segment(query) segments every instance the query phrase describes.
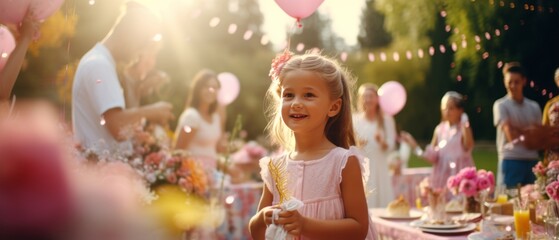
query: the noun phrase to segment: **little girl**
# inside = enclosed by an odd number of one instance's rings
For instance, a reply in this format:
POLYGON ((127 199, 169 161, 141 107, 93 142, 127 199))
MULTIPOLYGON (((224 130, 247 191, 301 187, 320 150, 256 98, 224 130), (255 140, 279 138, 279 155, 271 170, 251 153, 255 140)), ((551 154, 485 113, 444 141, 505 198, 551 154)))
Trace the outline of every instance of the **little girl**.
POLYGON ((431 143, 427 147, 424 153, 413 137, 408 133, 403 133, 401 137, 403 141, 408 142, 412 149, 416 149, 416 154, 424 158, 428 161, 433 164, 433 172, 431 176, 431 186, 437 188, 445 188, 449 177, 458 173, 462 168, 474 166, 472 151, 474 144, 473 134, 466 114, 464 110, 465 101, 462 95, 453 91, 449 91, 441 98, 441 121, 435 128, 431 143))
POLYGON ((269 114, 272 119, 268 126, 272 140, 287 150, 282 156, 271 158, 265 158, 260 161, 262 178, 265 183, 257 214, 250 221, 250 232, 254 239, 264 239, 267 226, 273 223, 278 226, 282 226, 285 231, 296 239, 375 239, 373 227, 368 214, 364 185, 368 174, 364 159, 358 156, 358 150, 349 147, 355 144, 351 115, 350 88, 350 77, 335 61, 316 54, 307 54, 290 58, 288 52, 276 59, 272 65, 271 75, 273 80, 267 94, 271 104, 269 114), (279 208, 280 193, 269 168, 270 161, 275 165, 285 165, 286 185, 290 196, 302 201, 304 205, 299 210, 279 212, 276 219, 272 220, 273 210, 279 208))

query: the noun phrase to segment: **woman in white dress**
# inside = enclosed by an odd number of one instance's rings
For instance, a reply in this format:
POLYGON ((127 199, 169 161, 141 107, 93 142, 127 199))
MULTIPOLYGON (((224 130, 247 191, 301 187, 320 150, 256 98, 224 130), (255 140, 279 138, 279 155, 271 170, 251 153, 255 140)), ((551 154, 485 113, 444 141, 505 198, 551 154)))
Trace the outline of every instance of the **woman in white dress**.
POLYGON ((219 147, 220 139, 222 138, 225 120, 225 108, 217 103, 217 94, 220 88, 220 84, 215 73, 209 70, 202 70, 197 73, 192 82, 185 109, 179 118, 175 134, 176 140, 174 145, 175 149, 183 149, 188 151, 194 157, 200 161, 207 170, 216 170, 218 157, 217 151, 219 147))
POLYGON ((394 192, 392 184, 392 177, 389 170, 388 155, 395 150, 396 140, 396 131, 394 119, 382 111, 379 104, 378 89, 376 85, 369 83, 365 83, 359 87, 357 101, 357 111, 353 118, 356 137, 360 147, 365 155, 369 160, 370 176, 366 187, 367 193, 368 208, 379 207, 386 207, 390 202, 394 200, 394 192))

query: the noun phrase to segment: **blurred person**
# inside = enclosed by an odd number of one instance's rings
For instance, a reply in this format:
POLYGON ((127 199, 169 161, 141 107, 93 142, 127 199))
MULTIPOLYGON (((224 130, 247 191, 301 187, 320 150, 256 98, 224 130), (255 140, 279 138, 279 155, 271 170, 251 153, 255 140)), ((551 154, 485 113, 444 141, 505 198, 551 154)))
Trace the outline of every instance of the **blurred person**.
MULTIPOLYGON (((559 125, 559 96, 555 96, 555 97, 549 100, 545 105, 543 112, 542 121, 542 125, 545 126, 554 127, 556 132, 559 125)), ((555 143, 556 144, 551 144, 547 143, 547 148, 544 154, 544 160, 547 164, 548 162, 553 161, 559 160, 559 144, 555 143)), ((554 80, 555 84, 559 87, 559 68, 557 68, 554 75, 554 80)), ((555 136, 549 136, 545 138, 541 138, 541 140, 547 140, 559 138, 556 133, 555 136)), ((548 130, 544 132, 553 132, 553 131, 548 130)), ((542 145, 541 143, 545 141, 537 141, 542 145)), ((545 134, 541 134, 541 136, 545 136, 545 134)))
POLYGON ((162 46, 161 40, 156 40, 154 43, 149 45, 140 53, 138 58, 124 68, 121 75, 122 77, 123 88, 125 92, 125 101, 128 108, 140 107, 142 102, 142 98, 149 96, 159 89, 161 86, 169 81, 169 77, 165 72, 155 69, 157 55, 159 52, 162 46))
POLYGON ((125 65, 138 59, 139 55, 152 44, 158 44, 159 39, 160 19, 155 14, 139 3, 131 1, 126 3, 125 7, 112 28, 103 40, 95 45, 90 51, 83 56, 77 68, 73 83, 72 98, 72 118, 75 137, 84 147, 99 153, 125 153, 131 150, 131 145, 123 133, 126 127, 138 122, 144 118, 151 122, 159 123, 165 125, 167 121, 174 118, 171 111, 172 105, 166 102, 159 102, 144 106, 136 107, 127 107, 125 101, 122 80, 118 78, 117 66, 121 64, 125 65))
POLYGON ((34 18, 32 11, 28 11, 23 21, 16 31, 17 43, 14 49, 10 54, 3 69, 0 70, 0 104, 4 104, 9 101, 10 95, 24 61, 28 47, 32 41, 36 39, 39 36, 40 22, 34 18))
POLYGON ((224 134, 224 127, 226 119, 225 107, 219 104, 217 100, 217 94, 221 86, 216 74, 212 71, 204 69, 196 74, 191 82, 186 106, 179 118, 175 134, 176 141, 173 148, 187 150, 195 157, 199 159, 205 168, 213 170, 217 169, 218 163, 218 146, 224 134))
MULTIPOLYGON (((526 75, 523 67, 517 62, 509 62, 504 65, 503 70, 503 80, 507 95, 495 101, 493 106, 494 124, 497 129, 497 146, 499 162, 499 176, 497 182, 499 185, 501 179, 508 188, 514 188, 518 185, 532 184, 536 179, 534 174, 532 168, 537 162, 539 156, 537 150, 528 148, 525 144, 523 133, 531 128, 535 126, 540 126, 542 121, 542 115, 540 107, 537 102, 523 96, 523 89, 526 84, 526 75)), ((527 139, 528 143, 532 139, 527 139)))
POLYGON ((416 154, 425 159, 433 165, 433 172, 430 178, 431 187, 436 188, 446 188, 446 182, 449 177, 458 173, 461 169, 474 166, 472 151, 474 144, 473 133, 467 116, 464 110, 465 106, 465 102, 462 95, 453 91, 449 91, 442 97, 440 106, 441 112, 441 121, 435 128, 431 142, 426 148, 425 151, 421 150, 413 136, 406 132, 401 133, 402 140, 408 143, 412 149, 415 149, 416 154))
MULTIPOLYGON (((216 74, 212 71, 207 69, 202 69, 196 74, 191 82, 188 96, 185 108, 179 118, 174 135, 176 139, 174 146, 175 149, 187 150, 193 158, 200 162, 208 174, 209 185, 213 186, 210 193, 212 196, 219 188, 221 183, 228 179, 220 170, 225 166, 220 166, 219 161, 218 151, 221 141, 224 137, 224 127, 226 119, 225 107, 217 102, 217 94, 221 86, 216 74)), ((189 233, 195 236, 200 236, 201 239, 216 239, 215 230, 210 226, 202 226, 189 233)))
POLYGON ((370 161, 369 165, 370 173, 368 183, 366 189, 373 192, 367 194, 367 203, 369 208, 376 207, 386 207, 390 202, 394 200, 394 191, 392 183, 392 178, 389 169, 389 154, 395 151, 396 139, 396 129, 393 117, 383 112, 379 104, 378 87, 370 83, 365 83, 360 86, 358 90, 357 101, 357 111, 353 117, 353 124, 359 146, 370 161))

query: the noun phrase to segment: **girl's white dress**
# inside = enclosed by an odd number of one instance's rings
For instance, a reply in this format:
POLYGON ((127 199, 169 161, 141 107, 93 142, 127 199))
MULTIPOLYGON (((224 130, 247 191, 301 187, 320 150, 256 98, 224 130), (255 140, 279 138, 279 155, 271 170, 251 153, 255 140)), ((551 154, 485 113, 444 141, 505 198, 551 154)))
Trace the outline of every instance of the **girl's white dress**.
POLYGON ((357 141, 366 143, 360 147, 367 158, 369 158, 370 175, 368 180, 367 189, 367 201, 369 208, 385 208, 395 197, 391 175, 389 169, 389 164, 388 155, 395 150, 396 136, 396 132, 394 119, 390 115, 383 114, 384 126, 384 132, 380 129, 377 121, 371 121, 365 118, 364 112, 353 115, 353 124, 357 141), (388 145, 387 149, 383 151, 375 138, 378 133, 382 136, 388 145))
POLYGON ((200 160, 201 163, 208 169, 216 169, 218 156, 216 147, 221 135, 221 127, 220 118, 218 113, 213 113, 211 117, 211 122, 204 120, 196 108, 187 108, 180 116, 177 126, 177 130, 174 132, 184 131, 185 126, 197 130, 196 134, 193 138, 187 150, 194 157, 200 160))

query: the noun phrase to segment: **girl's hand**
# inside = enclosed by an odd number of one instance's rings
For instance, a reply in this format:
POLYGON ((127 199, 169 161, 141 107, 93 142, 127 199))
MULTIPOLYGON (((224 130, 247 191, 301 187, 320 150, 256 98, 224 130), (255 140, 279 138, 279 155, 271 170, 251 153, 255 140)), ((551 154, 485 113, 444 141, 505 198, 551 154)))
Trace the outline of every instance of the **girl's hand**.
POLYGON ((280 212, 279 217, 279 218, 276 222, 279 224, 283 225, 284 230, 289 234, 297 237, 298 236, 302 234, 305 221, 305 218, 296 210, 292 211, 284 211, 280 212))
POLYGON ((280 209, 279 206, 267 206, 269 207, 265 207, 261 210, 263 214, 262 214, 264 222, 266 225, 267 226, 273 223, 273 222, 277 224, 277 221, 273 221, 273 213, 274 209, 280 209))
POLYGON ((402 131, 400 135, 400 139, 404 142, 405 142, 413 149, 415 149, 418 145, 416 141, 410 133, 403 131, 402 131))

